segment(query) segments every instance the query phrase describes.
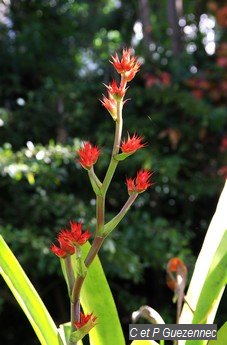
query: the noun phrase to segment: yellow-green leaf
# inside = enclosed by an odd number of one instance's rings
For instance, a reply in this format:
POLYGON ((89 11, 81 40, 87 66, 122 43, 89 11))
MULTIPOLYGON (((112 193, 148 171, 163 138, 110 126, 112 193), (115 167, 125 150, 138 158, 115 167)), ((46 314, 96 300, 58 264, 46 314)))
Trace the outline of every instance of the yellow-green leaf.
POLYGON ((227 340, 227 322, 225 322, 222 327, 218 330, 217 336, 217 340, 210 340, 208 343, 208 345, 222 345, 226 344, 227 340))
MULTIPOLYGON (((100 258, 96 257, 91 265, 88 270, 87 274, 81 293, 81 303, 83 307, 85 313, 89 313, 93 312, 98 318, 97 320, 98 324, 89 333, 91 345, 125 345, 125 342, 122 330, 114 300, 99 259, 100 258)), ((90 244, 86 243, 83 247, 83 257, 87 254, 90 248, 90 244)))
POLYGON ((41 299, 37 292, 14 255, 10 249, 7 245, 2 236, 0 236, 0 273, 15 297, 17 301, 26 315, 34 330, 39 340, 42 345, 58 345, 62 344, 58 331, 53 321, 41 299))

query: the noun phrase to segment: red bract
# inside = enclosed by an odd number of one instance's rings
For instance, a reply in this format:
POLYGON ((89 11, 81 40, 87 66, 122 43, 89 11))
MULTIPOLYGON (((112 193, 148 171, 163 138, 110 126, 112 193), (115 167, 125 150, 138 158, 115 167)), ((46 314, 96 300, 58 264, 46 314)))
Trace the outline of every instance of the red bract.
POLYGON ((64 258, 68 255, 73 255, 75 253, 75 249, 73 245, 71 245, 68 241, 63 239, 64 238, 58 238, 59 246, 59 247, 54 244, 51 245, 50 250, 57 256, 61 258, 64 258))
POLYGON ((127 88, 125 88, 125 84, 120 84, 122 85, 118 86, 116 81, 114 80, 108 85, 104 85, 107 87, 109 94, 113 97, 117 99, 123 98, 126 92, 127 88))
POLYGON ((104 95, 103 94, 103 98, 104 99, 100 100, 102 104, 108 111, 116 122, 117 116, 117 102, 109 92, 109 98, 108 98, 104 95))
POLYGON ((128 133, 128 137, 127 141, 125 140, 122 141, 121 149, 123 153, 128 153, 132 154, 133 153, 139 149, 144 147, 147 144, 142 143, 143 138, 140 136, 135 135, 137 134, 133 134, 132 138, 128 133))
POLYGON ((130 49, 124 49, 122 53, 122 59, 120 60, 117 53, 116 52, 115 56, 112 56, 112 61, 111 62, 114 66, 118 73, 121 74, 126 81, 131 81, 134 77, 135 75, 138 71, 140 67, 140 64, 135 56, 131 56, 132 54, 132 50, 130 49))
POLYGON ((87 230, 83 232, 82 231, 82 223, 70 222, 70 224, 71 230, 66 229, 61 231, 58 237, 59 242, 61 240, 62 240, 74 245, 82 245, 87 242, 87 241, 91 236, 91 235, 87 230))
POLYGON ((97 146, 92 146, 90 142, 86 142, 83 147, 78 150, 78 154, 80 158, 79 161, 79 162, 83 168, 88 169, 89 169, 96 163, 98 158, 99 158, 100 152, 100 151, 97 146))
POLYGON ((133 178, 126 179, 126 182, 129 194, 136 193, 140 193, 144 192, 147 188, 151 186, 152 184, 150 179, 152 174, 149 170, 142 170, 138 172, 136 178, 132 179, 133 178))
POLYGON ((75 327, 78 329, 82 328, 84 326, 89 322, 94 325, 95 325, 95 322, 97 318, 96 316, 93 316, 93 313, 85 315, 81 312, 80 315, 80 322, 75 322, 75 327))

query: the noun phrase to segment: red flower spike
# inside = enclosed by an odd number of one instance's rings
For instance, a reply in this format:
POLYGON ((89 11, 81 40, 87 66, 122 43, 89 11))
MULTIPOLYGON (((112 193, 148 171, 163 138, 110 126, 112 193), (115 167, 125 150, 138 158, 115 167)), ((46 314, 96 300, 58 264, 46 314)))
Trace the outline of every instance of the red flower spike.
POLYGON ((85 142, 84 146, 78 150, 78 154, 80 158, 79 161, 79 162, 83 168, 89 170, 97 161, 99 157, 100 153, 100 151, 97 146, 92 146, 90 142, 85 142))
POLYGON ((82 328, 84 326, 89 322, 94 326, 95 324, 96 319, 97 321, 97 317, 92 315, 94 314, 93 313, 85 315, 81 312, 80 315, 80 322, 75 322, 75 327, 78 329, 82 328))
POLYGON ((135 152, 139 149, 144 147, 147 145, 144 143, 142 143, 143 138, 140 136, 138 136, 134 133, 132 137, 131 138, 129 134, 128 133, 128 137, 127 141, 125 140, 122 141, 121 149, 123 153, 127 153, 131 154, 135 152))
POLYGON ((120 86, 118 86, 116 81, 114 79, 109 85, 105 85, 107 88, 110 95, 115 99, 119 99, 123 98, 127 90, 127 88, 125 88, 125 84, 120 84, 120 86))
POLYGON ((110 61, 114 66, 117 72, 122 75, 123 78, 128 82, 132 80, 135 76, 135 75, 138 71, 141 65, 135 56, 131 56, 132 54, 132 50, 130 49, 123 49, 122 55, 122 59, 120 60, 116 52, 115 56, 112 56, 112 61, 110 61))
POLYGON ((68 255, 73 255, 75 253, 75 249, 73 245, 72 245, 66 240, 62 238, 58 238, 59 246, 59 247, 53 244, 51 245, 50 249, 54 254, 60 258, 64 258, 68 255))
POLYGON ((111 115, 116 122, 117 116, 117 102, 109 92, 109 98, 108 98, 104 95, 103 94, 103 98, 104 99, 100 100, 102 104, 107 110, 111 115))
POLYGON ((91 235, 87 230, 82 233, 82 223, 70 222, 71 231, 66 229, 67 230, 62 230, 59 234, 58 238, 59 242, 62 240, 67 242, 71 245, 80 246, 86 243, 87 241, 91 236, 91 235))
POLYGON ((143 192, 149 187, 153 184, 150 179, 152 174, 151 173, 149 170, 142 170, 138 172, 136 178, 134 179, 131 178, 127 179, 126 180, 128 191, 129 194, 136 193, 141 193, 143 192))

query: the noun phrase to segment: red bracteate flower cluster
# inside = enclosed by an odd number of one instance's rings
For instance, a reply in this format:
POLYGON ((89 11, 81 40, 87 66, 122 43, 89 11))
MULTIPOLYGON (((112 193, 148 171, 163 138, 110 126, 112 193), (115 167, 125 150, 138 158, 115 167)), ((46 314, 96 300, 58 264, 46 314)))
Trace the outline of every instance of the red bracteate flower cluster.
POLYGON ((94 314, 93 313, 85 315, 81 312, 80 315, 80 320, 79 322, 75 322, 75 327, 78 329, 82 328, 84 326, 89 322, 94 325, 96 320, 97 320, 97 317, 92 315, 94 314))
POLYGON ((143 138, 140 136, 138 136, 134 133, 132 137, 128 134, 128 138, 127 140, 123 140, 121 145, 121 149, 123 153, 129 153, 131 154, 135 152, 139 149, 144 147, 147 145, 144 143, 142 143, 143 138))
POLYGON ((124 49, 122 53, 122 57, 121 61, 116 53, 115 56, 112 56, 112 61, 111 62, 114 66, 117 72, 122 75, 123 79, 128 82, 132 80, 134 78, 140 67, 140 64, 135 56, 131 56, 133 50, 129 49, 124 49))
POLYGON ((80 300, 81 290, 89 268, 99 251, 106 237, 114 230, 133 204, 140 193, 144 192, 148 187, 152 185, 151 178, 152 173, 148 170, 140 170, 135 178, 128 178, 126 181, 129 195, 127 200, 117 215, 110 222, 105 222, 105 213, 106 195, 118 164, 140 149, 146 146, 142 137, 135 133, 122 141, 123 120, 122 111, 126 101, 124 98, 128 88, 126 84, 133 79, 140 68, 140 64, 135 56, 132 56, 132 49, 123 49, 121 60, 118 55, 112 56, 111 62, 116 70, 120 75, 120 82, 114 80, 106 86, 107 90, 107 96, 103 95, 101 102, 110 114, 115 122, 115 131, 113 147, 108 168, 105 175, 101 181, 97 175, 93 166, 97 161, 100 155, 100 150, 97 146, 93 146, 89 141, 85 142, 77 152, 79 164, 86 170, 92 187, 96 197, 96 227, 93 240, 85 258, 80 248, 89 239, 91 235, 87 230, 82 231, 82 223, 70 222, 70 229, 62 229, 57 237, 58 245, 53 244, 51 247, 52 252, 62 259, 61 264, 66 281, 70 298, 71 308, 71 330, 69 338, 69 344, 76 343, 86 335, 96 324, 97 317, 93 315, 93 313, 85 315, 80 312, 80 300), (74 266, 75 262, 74 258, 76 258, 76 270, 74 266))
MULTIPOLYGON (((118 101, 124 98, 127 89, 126 84, 134 78, 140 67, 140 64, 135 56, 132 56, 132 49, 124 49, 122 53, 122 57, 120 61, 118 55, 112 56, 112 60, 111 62, 115 68, 117 72, 121 75, 121 81, 119 87, 115 80, 108 85, 104 85, 107 87, 108 94, 107 98, 104 94, 101 102, 102 104, 107 110, 111 115, 116 122, 117 120, 117 111, 118 101)), ((124 100, 123 104, 126 102, 124 100)))
POLYGON ((100 151, 98 147, 96 146, 92 146, 90 142, 86 141, 88 142, 85 142, 84 146, 78 150, 79 159, 79 163, 80 163, 82 167, 88 170, 96 163, 99 157, 100 153, 100 151))
POLYGON ((75 248, 76 246, 80 246, 87 242, 87 241, 91 236, 91 235, 87 230, 83 232, 82 231, 82 223, 70 222, 70 230, 66 229, 62 229, 59 234, 57 239, 59 243, 59 247, 54 244, 50 248, 53 253, 59 257, 64 258, 68 255, 73 255, 75 252, 75 248))
POLYGON ((126 182, 129 194, 136 193, 140 193, 144 192, 147 188, 151 186, 154 183, 151 183, 151 172, 148 170, 142 170, 138 172, 136 178, 133 179, 131 178, 126 179, 126 182))

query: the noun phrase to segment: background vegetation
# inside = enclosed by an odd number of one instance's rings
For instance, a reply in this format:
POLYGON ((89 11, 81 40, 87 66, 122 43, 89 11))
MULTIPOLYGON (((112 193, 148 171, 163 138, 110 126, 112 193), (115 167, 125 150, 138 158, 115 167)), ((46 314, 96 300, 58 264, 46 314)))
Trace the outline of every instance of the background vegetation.
MULTIPOLYGON (((81 140, 90 140, 102 148, 103 153, 96 170, 101 178, 105 172, 113 138, 113 121, 98 101, 104 90, 102 83, 109 83, 114 72, 108 61, 111 54, 131 45, 143 63, 140 72, 131 85, 129 92, 130 99, 124 109, 125 134, 136 132, 144 137, 150 146, 121 164, 113 182, 107 205, 108 217, 116 213, 126 198, 125 176, 133 176, 138 168, 142 166, 153 170, 155 184, 150 191, 141 195, 130 213, 106 242, 100 254, 102 262, 116 300, 121 319, 126 331, 132 312, 144 304, 148 304, 158 310, 167 322, 175 322, 175 308, 171 301, 172 296, 165 284, 165 269, 168 259, 179 255, 192 273, 194 263, 217 202, 227 171, 226 151, 227 147, 226 119, 227 77, 227 1, 201 1, 97 0, 92 1, 56 0, 3 0, 0 5, 0 175, 0 231, 13 250, 48 306, 57 323, 66 321, 69 317, 65 286, 61 275, 59 263, 49 251, 49 247, 61 227, 65 226, 70 219, 83 221, 90 230, 94 229, 94 196, 87 181, 87 176, 75 159, 75 150, 79 147, 81 140)), ((0 285, 0 314, 1 324, 0 341, 5 344, 37 344, 32 330, 7 288, 1 280, 0 285)), ((223 323, 227 311, 222 306, 215 322, 223 323)))

